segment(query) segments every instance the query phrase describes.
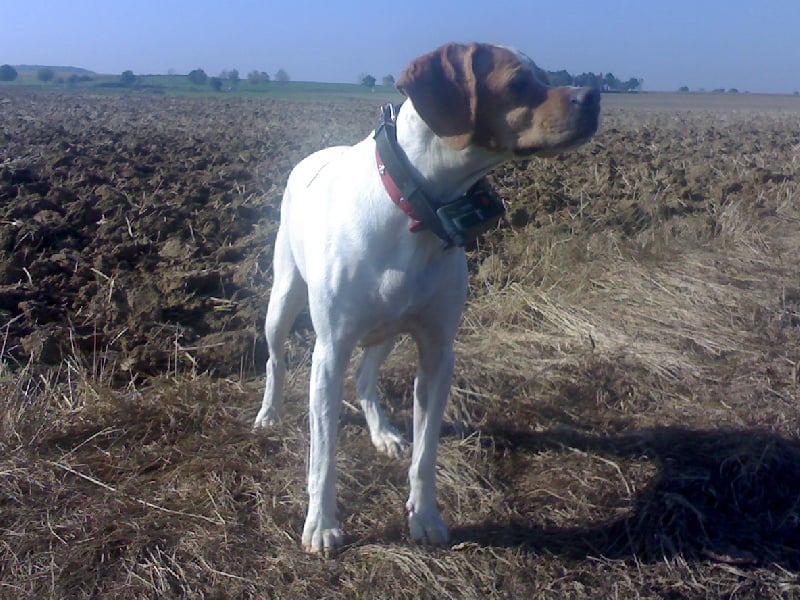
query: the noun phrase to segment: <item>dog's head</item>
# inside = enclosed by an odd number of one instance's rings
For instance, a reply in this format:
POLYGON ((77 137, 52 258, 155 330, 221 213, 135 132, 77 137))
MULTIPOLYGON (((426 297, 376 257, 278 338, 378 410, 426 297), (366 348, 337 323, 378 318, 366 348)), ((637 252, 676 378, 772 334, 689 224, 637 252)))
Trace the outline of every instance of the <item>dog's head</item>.
POLYGON ((587 141, 597 131, 600 107, 599 91, 589 88, 549 87, 546 74, 525 55, 505 47, 486 44, 448 44, 414 61, 402 74, 397 84, 398 89, 410 98, 417 112, 435 134, 443 139, 452 149, 461 150, 471 144, 496 152, 520 157, 547 156, 587 141))

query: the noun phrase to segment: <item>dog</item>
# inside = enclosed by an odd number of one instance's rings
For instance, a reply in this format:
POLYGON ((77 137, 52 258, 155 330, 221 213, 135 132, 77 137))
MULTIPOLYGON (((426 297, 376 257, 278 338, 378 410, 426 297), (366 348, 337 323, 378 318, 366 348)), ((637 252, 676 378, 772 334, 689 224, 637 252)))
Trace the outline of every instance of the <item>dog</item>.
POLYGON ((396 113, 390 108, 377 132, 354 146, 331 147, 314 153, 296 165, 289 176, 281 205, 281 220, 274 247, 274 281, 264 323, 269 352, 266 368, 266 388, 254 427, 270 427, 281 418, 285 372, 283 345, 297 316, 307 305, 316 335, 310 375, 310 450, 308 466, 308 510, 301 541, 307 551, 332 555, 341 547, 343 538, 337 521, 335 453, 343 383, 352 353, 359 344, 365 348, 355 375, 356 389, 375 448, 393 457, 404 456, 409 445, 382 414, 377 395, 378 370, 401 334, 409 334, 416 343, 419 360, 414 383, 413 430, 407 511, 411 539, 422 544, 444 545, 450 536, 436 504, 435 473, 439 436, 454 367, 453 344, 467 294, 467 264, 463 246, 481 225, 485 206, 489 206, 489 224, 497 223, 496 203, 470 191, 494 167, 504 162, 553 155, 588 141, 598 129, 600 93, 590 88, 548 87, 545 74, 525 55, 502 45, 450 43, 413 61, 396 83, 406 99, 396 113), (442 207, 457 214, 444 217, 442 207))

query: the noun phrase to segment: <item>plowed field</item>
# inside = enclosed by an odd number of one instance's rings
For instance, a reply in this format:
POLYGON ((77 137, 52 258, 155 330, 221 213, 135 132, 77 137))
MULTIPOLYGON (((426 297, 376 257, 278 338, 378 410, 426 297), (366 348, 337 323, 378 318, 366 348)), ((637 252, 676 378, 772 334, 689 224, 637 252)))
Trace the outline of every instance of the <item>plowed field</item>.
MULTIPOLYGON (((490 179, 509 207, 508 220, 470 252, 471 294, 458 341, 455 384, 447 414, 440 457, 440 502, 454 539, 447 549, 419 548, 407 541, 403 511, 407 463, 375 455, 350 390, 340 435, 340 516, 348 544, 337 561, 306 556, 298 544, 305 508, 306 384, 313 331, 302 316, 292 335, 287 420, 270 432, 249 430, 260 400, 266 348, 260 331, 271 283, 271 255, 283 185, 293 164, 317 148, 357 142, 369 133, 378 110, 371 102, 293 102, 265 99, 100 96, 0 91, 0 594, 1 598, 524 597, 793 597, 800 591, 800 99, 794 97, 604 96, 603 124, 596 138, 572 154, 496 169, 490 179)), ((414 348, 405 341, 387 363, 381 386, 387 413, 409 435, 414 348)))

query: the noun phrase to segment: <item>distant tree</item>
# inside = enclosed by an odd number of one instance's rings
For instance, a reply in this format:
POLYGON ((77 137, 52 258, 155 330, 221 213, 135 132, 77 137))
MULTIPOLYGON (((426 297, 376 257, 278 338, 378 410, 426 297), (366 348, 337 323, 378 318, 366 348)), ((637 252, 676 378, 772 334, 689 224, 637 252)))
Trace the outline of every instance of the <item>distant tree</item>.
POLYGON ((572 77, 566 71, 554 73, 548 73, 549 77, 552 74, 551 85, 574 85, 584 87, 591 87, 599 89, 603 91, 624 92, 631 92, 640 90, 645 80, 633 77, 624 82, 620 80, 611 73, 601 74, 596 74, 591 72, 585 73, 572 77))
POLYGON ((15 68, 8 64, 0 65, 0 81, 14 81, 18 77, 18 73, 15 68))
POLYGON ((793 94, 793 95, 798 96, 800 96, 800 91, 795 91, 793 94))
POLYGON ((712 91, 712 93, 718 94, 721 94, 725 92, 724 88, 717 88, 712 91))
POLYGON ((275 76, 275 80, 278 82, 283 82, 281 83, 289 82, 290 78, 289 74, 285 70, 281 68, 276 72, 275 76))
POLYGON ((48 67, 41 67, 37 72, 37 80, 44 82, 48 82, 52 81, 55 77, 55 72, 52 68, 48 67))
POLYGON ((365 86, 371 90, 375 90, 374 89, 376 82, 376 78, 370 75, 364 75, 361 79, 361 85, 365 86))
POLYGON ((136 81, 136 77, 132 70, 126 70, 121 74, 120 79, 120 83, 124 86, 129 86, 133 85, 136 81))
POLYGON ((643 84, 643 80, 639 78, 631 77, 629 80, 621 84, 621 89, 628 92, 632 92, 640 90, 643 84))
POLYGON ((582 87, 591 87, 599 89, 602 89, 603 81, 602 75, 597 75, 591 72, 587 73, 582 73, 574 78, 574 85, 582 87))
POLYGON ((269 74, 263 71, 253 70, 248 74, 247 78, 250 83, 254 85, 263 84, 267 83, 271 80, 269 74))
POLYGON ((210 86, 213 90, 218 92, 222 90, 223 84, 223 80, 219 77, 211 77, 207 80, 210 86))
POLYGON ((689 87, 684 85, 679 88, 678 87, 678 92, 683 93, 687 93, 690 91, 689 87))
POLYGON ((549 80, 550 85, 555 86, 566 86, 573 85, 574 78, 570 73, 565 70, 561 70, 559 71, 547 71, 547 75, 549 80))
POLYGON ((730 88, 727 93, 732 94, 738 94, 739 92, 740 91, 736 88, 730 88))
POLYGON ((194 85, 204 85, 208 82, 208 77, 204 70, 200 68, 198 68, 191 71, 187 76, 190 82, 194 85))
POLYGON ((390 74, 388 74, 382 78, 382 85, 386 87, 394 87, 396 82, 394 76, 390 74))
POLYGON ((236 88, 240 81, 240 77, 239 73, 237 69, 233 69, 221 72, 220 79, 227 80, 231 87, 232 88, 236 88))

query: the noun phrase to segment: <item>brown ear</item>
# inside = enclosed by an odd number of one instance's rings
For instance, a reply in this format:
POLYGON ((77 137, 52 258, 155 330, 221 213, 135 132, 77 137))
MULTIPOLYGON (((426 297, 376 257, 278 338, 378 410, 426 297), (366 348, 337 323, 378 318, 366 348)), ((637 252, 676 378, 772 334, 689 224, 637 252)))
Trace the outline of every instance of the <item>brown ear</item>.
POLYGON ((449 44, 415 60, 402 74, 397 84, 397 88, 412 100, 414 106, 420 116, 436 135, 442 138, 452 149, 461 150, 471 142, 475 127, 477 97, 476 80, 473 65, 473 57, 478 45, 449 44))

